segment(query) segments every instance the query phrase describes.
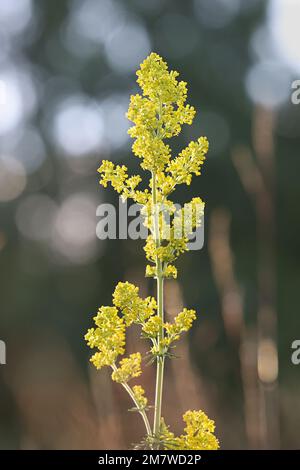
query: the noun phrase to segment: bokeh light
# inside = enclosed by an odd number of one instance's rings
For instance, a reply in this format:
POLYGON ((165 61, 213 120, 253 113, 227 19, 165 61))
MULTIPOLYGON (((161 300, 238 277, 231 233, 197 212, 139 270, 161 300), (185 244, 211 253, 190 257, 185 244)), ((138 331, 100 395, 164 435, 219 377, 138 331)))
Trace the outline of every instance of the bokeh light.
POLYGON ((261 104, 269 108, 275 107, 285 102, 290 95, 290 86, 291 80, 290 75, 283 65, 277 62, 263 61, 255 64, 250 70, 246 79, 246 88, 249 95, 253 101, 258 104, 261 104))
POLYGON ((20 202, 16 212, 16 220, 17 226, 22 235, 29 239, 36 241, 46 241, 50 238, 55 215, 57 210, 57 206, 53 200, 49 196, 42 194, 34 194, 29 196, 28 196, 20 202))
POLYGON ((217 0, 213 2, 210 0, 194 0, 195 12, 202 24, 206 27, 212 28, 216 29, 225 27, 236 17, 239 12, 240 8, 240 0, 217 0))
POLYGON ((22 32, 30 22, 32 18, 33 9, 32 0, 1 0, 0 5, 0 27, 1 31, 6 33, 12 35, 18 34, 22 32))
POLYGON ((36 127, 28 125, 29 126, 23 127, 18 131, 13 134, 13 138, 7 139, 9 142, 9 147, 10 151, 14 154, 15 158, 22 162, 27 174, 37 171, 46 159, 46 151, 43 139, 42 138, 36 127))
POLYGON ((145 28, 142 23, 133 18, 126 12, 121 3, 114 0, 103 0, 100 2, 96 0, 86 0, 83 2, 74 1, 74 6, 64 27, 63 32, 63 38, 68 49, 76 56, 83 57, 99 53, 99 46, 103 46, 107 62, 112 68, 120 73, 126 73, 135 69, 136 65, 149 53, 151 48, 149 36, 145 28))
POLYGON ((20 63, 18 66, 10 64, 0 69, 1 96, 0 109, 0 136, 12 130, 16 127, 28 116, 35 110, 36 104, 36 91, 31 77, 28 71, 20 63))
POLYGON ((64 37, 68 48, 76 55, 83 56, 95 53, 99 50, 99 46, 109 41, 124 24, 125 20, 125 13, 120 3, 112 0, 101 0, 101 2, 94 0, 89 0, 79 1, 75 0, 73 3, 73 8, 70 9, 70 14, 64 29, 64 37))
POLYGON ((54 114, 53 123, 53 135, 54 141, 60 151, 64 152, 67 156, 78 157, 99 151, 103 137, 103 116, 100 108, 95 101, 79 95, 68 98, 60 103, 54 114))
POLYGON ((272 339, 264 339, 260 341, 258 349, 258 374, 261 381, 268 384, 271 384, 277 380, 278 376, 278 363, 277 350, 276 345, 272 339))
POLYGON ((299 26, 300 10, 300 2, 297 0, 272 0, 269 2, 268 15, 268 22, 271 35, 277 55, 284 64, 289 66, 293 70, 300 72, 300 30, 299 26))
POLYGON ((142 24, 132 21, 128 21, 125 25, 114 34, 105 44, 105 51, 108 62, 112 68, 121 73, 124 72, 126 73, 135 70, 136 64, 141 62, 151 51, 151 46, 149 37, 145 28, 142 24))
POLYGON ((112 94, 100 103, 100 108, 103 114, 104 118, 104 126, 105 128, 104 137, 107 143, 113 150, 118 149, 122 147, 129 142, 129 138, 127 131, 130 126, 129 122, 125 115, 128 108, 129 99, 128 95, 116 94, 112 94))
POLYGON ((52 248, 62 262, 81 263, 86 263, 95 258, 96 254, 99 253, 101 243, 96 237, 96 209, 97 203, 92 197, 84 193, 76 193, 67 197, 60 206, 55 216, 52 233, 51 244, 52 248))
POLYGON ((0 156, 0 202, 10 201, 15 199, 22 193, 26 186, 26 180, 27 182, 26 173, 24 167, 21 162, 17 160, 10 156, 0 156))

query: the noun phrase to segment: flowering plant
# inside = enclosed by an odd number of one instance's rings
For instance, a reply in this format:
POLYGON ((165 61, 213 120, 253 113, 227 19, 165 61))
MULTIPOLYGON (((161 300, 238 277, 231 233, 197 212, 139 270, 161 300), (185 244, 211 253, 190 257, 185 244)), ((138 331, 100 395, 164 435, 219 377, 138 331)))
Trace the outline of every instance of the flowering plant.
POLYGON ((181 436, 175 436, 169 429, 161 415, 164 369, 166 358, 172 357, 171 349, 182 334, 190 329, 196 317, 194 310, 184 308, 175 318, 172 323, 165 321, 163 299, 165 278, 177 278, 177 269, 173 263, 184 252, 188 250, 188 237, 200 225, 204 210, 204 202, 199 198, 194 198, 178 210, 170 197, 178 185, 183 184, 190 185, 193 175, 199 176, 208 148, 208 140, 202 136, 195 142, 191 142, 176 158, 171 158, 171 150, 166 140, 179 134, 183 124, 191 124, 195 114, 194 108, 186 103, 187 95, 187 86, 185 82, 177 80, 178 72, 169 71, 166 63, 156 53, 151 53, 142 64, 137 73, 138 81, 144 95, 137 94, 131 97, 127 118, 135 124, 129 130, 130 136, 135 139, 132 148, 135 155, 139 158, 142 169, 149 172, 149 187, 143 190, 138 188, 143 179, 138 175, 128 176, 127 167, 104 160, 98 170, 101 175, 100 183, 106 188, 109 182, 123 199, 131 198, 135 202, 141 205, 145 226, 150 230, 144 249, 149 263, 146 267, 146 276, 155 278, 157 285, 157 297, 140 298, 138 287, 128 282, 121 282, 116 286, 112 300, 113 306, 102 306, 94 318, 95 327, 88 330, 85 338, 89 346, 97 350, 90 360, 98 370, 106 365, 112 368, 112 380, 122 385, 132 399, 145 424, 146 432, 142 445, 151 449, 217 449, 219 445, 214 433, 214 422, 207 417, 203 411, 188 411, 182 416, 186 426, 181 436), (143 388, 139 385, 130 386, 129 381, 141 375, 142 358, 139 351, 124 358, 126 329, 133 324, 140 325, 141 337, 151 342, 150 355, 157 368, 153 426, 150 425, 148 401, 143 388))

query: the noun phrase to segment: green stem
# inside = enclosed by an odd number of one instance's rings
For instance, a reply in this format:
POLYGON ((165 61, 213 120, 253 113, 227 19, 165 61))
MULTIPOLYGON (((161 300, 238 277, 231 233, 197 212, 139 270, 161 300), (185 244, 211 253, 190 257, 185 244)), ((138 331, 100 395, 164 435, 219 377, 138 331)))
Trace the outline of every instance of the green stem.
MULTIPOLYGON (((163 338, 163 329, 161 326, 158 336, 158 343, 159 355, 157 359, 156 387, 155 398, 155 402, 154 425, 153 432, 154 436, 158 437, 160 430, 161 415, 162 403, 163 383, 164 373, 164 358, 162 354, 162 348, 161 341, 163 338)), ((158 276, 157 281, 157 287, 158 309, 158 314, 163 323, 163 278, 158 276)))
MULTIPOLYGON (((164 369, 164 361, 162 341, 164 336, 163 322, 164 322, 163 292, 163 284, 162 263, 157 256, 156 259, 157 285, 157 293, 158 315, 161 320, 161 324, 157 339, 159 356, 157 358, 156 385, 155 396, 154 424, 153 425, 153 435, 157 438, 159 437, 160 429, 161 416, 163 387, 164 369)), ((159 215, 157 205, 156 172, 152 172, 152 202, 154 219, 153 221, 155 242, 156 244, 156 249, 160 247, 159 215)))
POLYGON ((140 408, 138 403, 135 398, 133 391, 130 386, 127 383, 123 382, 122 385, 128 393, 132 399, 143 420, 145 425, 148 437, 151 437, 152 435, 151 427, 146 413, 145 410, 140 408))
MULTIPOLYGON (((141 409, 136 399, 133 391, 127 382, 121 382, 121 384, 130 396, 134 403, 144 422, 147 433, 147 436, 150 437, 152 436, 152 432, 148 417, 144 409, 141 409)), ((113 371, 117 370, 117 368, 115 364, 113 364, 112 367, 113 371)))

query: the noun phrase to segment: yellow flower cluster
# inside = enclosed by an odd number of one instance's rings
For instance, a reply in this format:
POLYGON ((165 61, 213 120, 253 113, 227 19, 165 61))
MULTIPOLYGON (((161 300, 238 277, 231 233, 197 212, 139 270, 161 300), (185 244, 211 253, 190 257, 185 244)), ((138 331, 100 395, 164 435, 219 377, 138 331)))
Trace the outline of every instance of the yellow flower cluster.
POLYGON ((142 180, 140 176, 136 175, 128 177, 128 168, 124 165, 116 165, 112 162, 107 160, 103 160, 101 165, 98 169, 98 171, 101 175, 100 183, 103 187, 107 187, 109 182, 115 190, 120 194, 124 200, 128 198, 132 198, 136 202, 140 204, 146 204, 149 198, 149 193, 148 189, 141 191, 136 189, 139 184, 142 180))
MULTIPOLYGON (((133 152, 140 160, 141 167, 150 172, 149 179, 141 188, 142 178, 138 175, 129 176, 127 167, 103 159, 98 171, 101 175, 100 182, 105 188, 110 184, 123 199, 131 198, 135 202, 141 205, 144 224, 149 232, 144 248, 146 256, 150 263, 146 268, 146 276, 157 278, 158 291, 163 299, 163 278, 177 278, 177 270, 173 263, 181 254, 188 250, 189 237, 201 223, 204 211, 204 202, 199 198, 194 198, 179 209, 169 197, 179 184, 190 185, 194 175, 199 176, 209 147, 206 137, 201 137, 196 141, 192 142, 174 158, 166 140, 178 135, 183 124, 191 124, 195 115, 195 109, 187 103, 187 84, 183 81, 178 81, 178 72, 168 70, 168 66, 158 54, 151 53, 141 65, 137 73, 137 81, 142 91, 142 95, 138 94, 131 96, 127 117, 133 124, 128 133, 134 140, 132 147, 133 152)), ((157 304, 153 297, 140 298, 138 287, 128 282, 119 282, 113 294, 113 307, 100 307, 95 320, 96 327, 89 329, 85 337, 89 346, 98 350, 90 359, 98 369, 104 366, 112 366, 112 380, 122 384, 133 400, 144 421, 147 432, 147 442, 153 449, 214 450, 220 447, 214 433, 214 423, 201 411, 188 411, 183 416, 186 426, 182 435, 177 437, 169 430, 161 416, 164 358, 171 355, 169 349, 182 333, 188 331, 196 317, 195 311, 185 308, 177 315, 172 323, 165 322, 162 303, 157 304), (127 383, 132 379, 141 376, 141 354, 138 352, 122 358, 118 363, 118 356, 125 354, 125 329, 134 323, 140 325, 142 337, 150 339, 152 358, 157 360, 157 377, 154 421, 151 429, 147 414, 147 400, 144 389, 139 385, 131 387, 127 383)))
POLYGON ((185 308, 175 318, 173 323, 168 322, 164 323, 159 316, 155 315, 151 316, 142 326, 142 336, 154 340, 153 345, 151 349, 152 354, 156 356, 160 354, 167 354, 170 347, 173 342, 178 340, 181 334, 187 331, 191 328, 193 322, 196 318, 196 314, 194 310, 190 310, 185 308), (165 336, 161 341, 162 350, 160 349, 156 339, 162 328, 165 336))
POLYGON ((176 279, 177 277, 177 269, 174 265, 168 264, 164 269, 162 275, 163 273, 163 277, 168 278, 172 278, 176 279))
POLYGON ((90 328, 85 336, 88 346, 92 348, 96 348, 99 350, 90 359, 98 370, 104 366, 112 366, 119 354, 124 354, 125 338, 125 324, 123 319, 118 316, 118 310, 114 307, 101 307, 94 319, 97 328, 90 328))
POLYGON ((170 147, 162 140, 179 134, 182 124, 191 124, 195 114, 195 109, 186 103, 187 95, 187 87, 185 82, 177 80, 178 72, 174 71, 169 71, 166 63, 156 53, 151 53, 141 65, 140 69, 137 73, 138 78, 137 81, 143 92, 144 97, 137 95, 132 96, 127 116, 135 125, 129 129, 129 134, 136 139, 133 145, 133 151, 142 161, 141 165, 143 169, 146 169, 151 171, 162 170, 171 158, 170 147))
POLYGON ((208 418, 206 414, 202 411, 193 411, 189 410, 183 415, 183 419, 186 424, 184 431, 184 434, 176 438, 162 419, 161 432, 161 439, 164 444, 165 449, 172 450, 180 449, 181 450, 219 450, 219 444, 218 440, 214 434, 215 428, 214 421, 208 418))
POLYGON ((142 372, 141 369, 141 355, 139 352, 132 354, 127 358, 123 358, 120 362, 119 367, 115 368, 112 374, 112 380, 119 383, 126 383, 133 378, 140 376, 142 372))
MULTIPOLYGON (((151 339, 155 340, 162 325, 166 334, 161 343, 166 352, 174 341, 178 340, 181 334, 189 330, 196 316, 195 311, 184 308, 175 318, 173 323, 163 323, 160 317, 155 314, 157 307, 155 299, 151 297, 143 299, 138 295, 139 288, 130 283, 124 283, 120 282, 115 289, 113 296, 114 307, 101 307, 94 319, 97 328, 90 328, 85 336, 85 338, 89 347, 99 349, 92 357, 91 361, 98 370, 104 366, 112 366, 114 369, 112 376, 113 380, 117 382, 126 382, 131 378, 139 376, 141 372, 140 366, 141 362, 141 357, 140 353, 131 354, 128 358, 123 358, 120 362, 119 368, 115 365, 117 357, 124 354, 125 349, 125 327, 129 326, 133 323, 139 323, 142 327, 142 336, 151 339), (118 307, 120 309, 121 317, 119 313, 118 307)), ((151 350, 155 355, 157 350, 155 343, 151 350)))
POLYGON ((142 410, 146 408, 148 401, 145 395, 145 392, 143 388, 139 385, 136 385, 132 387, 132 388, 136 402, 137 402, 138 408, 140 410, 142 410))
POLYGON ((137 323, 142 324, 151 316, 156 312, 157 306, 155 299, 152 297, 148 297, 144 299, 138 296, 139 288, 128 282, 123 283, 119 282, 115 289, 113 296, 113 301, 114 305, 120 309, 123 315, 126 326, 129 326, 133 323, 137 323))
POLYGON ((179 444, 179 438, 175 437, 174 433, 170 431, 169 427, 165 422, 164 418, 162 417, 161 416, 160 430, 160 434, 159 438, 161 443, 162 443, 164 449, 169 450, 173 450, 180 449, 179 444))
MULTIPOLYGON (((187 86, 185 82, 178 80, 178 73, 174 71, 169 71, 166 63, 156 53, 151 53, 141 65, 137 73, 138 81, 144 95, 137 94, 131 97, 127 116, 135 125, 129 129, 129 134, 134 138, 133 151, 141 160, 141 167, 152 172, 148 187, 152 188, 154 178, 156 186, 156 202, 159 208, 154 208, 149 189, 139 190, 138 187, 141 182, 141 177, 137 175, 129 177, 127 167, 123 165, 114 165, 111 161, 104 160, 98 170, 101 175, 100 183, 105 187, 110 183, 115 190, 125 199, 130 198, 142 205, 142 212, 145 226, 150 230, 145 249, 147 259, 156 264, 157 259, 164 263, 162 276, 177 278, 177 270, 171 263, 176 260, 179 255, 187 250, 188 238, 195 228, 199 226, 204 212, 204 204, 200 198, 195 198, 182 209, 177 212, 173 203, 168 198, 178 184, 190 184, 193 175, 199 175, 209 145, 206 137, 200 137, 197 141, 192 142, 175 157, 171 159, 171 149, 164 141, 179 134, 182 124, 191 124, 195 114, 194 108, 187 104, 187 86), (157 209, 159 213, 159 236, 162 241, 158 247, 154 235, 154 214, 157 209), (171 217, 170 222, 166 222, 164 216, 167 212, 171 217)), ((157 277, 155 266, 147 266, 146 271, 146 276, 157 277)))
MULTIPOLYGON (((157 308, 156 300, 152 297, 148 297, 144 299, 138 296, 139 288, 128 282, 123 283, 119 282, 113 294, 113 301, 114 307, 102 306, 94 318, 96 328, 90 328, 85 336, 87 343, 90 348, 96 348, 99 350, 91 357, 91 361, 98 370, 104 366, 114 366, 118 355, 124 354, 125 340, 125 327, 135 323, 140 324, 146 328, 144 332, 150 335, 150 324, 146 327, 146 321, 153 316, 153 324, 158 316, 154 316, 157 308)), ((140 361, 140 352, 132 355, 128 358, 124 358, 120 363, 120 368, 113 372, 112 376, 115 381, 119 378, 126 375, 125 372, 130 369, 135 373, 135 367, 140 361)))
POLYGON ((161 318, 156 315, 155 316, 151 316, 147 322, 143 324, 142 331, 144 335, 145 336, 149 338, 156 338, 160 329, 162 322, 161 318))
POLYGON ((205 156, 208 150, 209 146, 208 141, 206 137, 200 137, 196 142, 192 142, 173 160, 168 164, 167 171, 171 173, 173 180, 178 184, 184 183, 188 185, 191 183, 193 173, 197 176, 201 174, 200 169, 205 160, 205 156))
POLYGON ((155 263, 157 258, 164 263, 168 263, 172 262, 177 259, 180 254, 187 250, 187 244, 188 240, 187 237, 181 238, 172 238, 164 245, 157 247, 154 238, 151 233, 147 238, 144 250, 146 254, 146 258, 154 263, 155 263))
POLYGON ((183 416, 183 420, 185 421, 186 425, 185 430, 184 428, 185 434, 181 438, 181 449, 185 450, 216 450, 219 448, 219 444, 218 439, 214 436, 215 426, 214 421, 208 418, 206 414, 202 411, 192 411, 188 410, 183 416))
MULTIPOLYGON (((170 263, 176 260, 181 253, 188 250, 188 237, 195 229, 201 225, 205 205, 201 198, 197 197, 184 204, 183 208, 176 211, 172 221, 169 225, 165 220, 162 215, 160 223, 160 232, 162 243, 158 248, 152 233, 148 235, 144 249, 148 260, 155 264, 157 259, 164 263, 163 267, 162 276, 168 278, 172 277, 177 278, 177 270, 175 266, 170 263)), ((156 277, 157 275, 155 266, 146 265, 146 277, 156 277)), ((172 211, 171 206, 166 209, 172 211)))
POLYGON ((188 202, 184 204, 183 208, 177 211, 173 221, 173 227, 172 236, 176 239, 184 238, 193 233, 194 230, 201 225, 205 205, 201 198, 197 197, 188 202))
POLYGON ((123 191, 124 186, 125 182, 128 177, 127 171, 127 167, 124 165, 120 166, 120 165, 115 166, 112 162, 107 160, 103 160, 101 165, 97 171, 102 175, 100 182, 103 186, 103 187, 107 187, 108 183, 110 182, 113 188, 119 193, 123 191))
POLYGON ((146 269, 145 274, 146 277, 155 277, 157 276, 156 267, 157 266, 146 265, 146 269))
POLYGON ((166 336, 164 339, 165 345, 168 346, 173 342, 179 339, 182 333, 188 331, 191 327, 193 322, 196 318, 196 312, 191 309, 184 308, 182 312, 177 315, 173 323, 165 323, 164 326, 166 332, 166 336))

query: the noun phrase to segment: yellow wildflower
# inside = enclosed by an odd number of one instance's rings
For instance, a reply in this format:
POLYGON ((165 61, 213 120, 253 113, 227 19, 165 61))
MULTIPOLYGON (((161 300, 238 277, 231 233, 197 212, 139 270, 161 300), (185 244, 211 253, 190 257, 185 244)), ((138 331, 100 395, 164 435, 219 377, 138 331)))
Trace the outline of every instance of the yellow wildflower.
POLYGON ((119 308, 124 316, 125 323, 128 327, 133 323, 142 323, 146 320, 152 315, 153 315, 157 307, 155 299, 152 297, 148 297, 144 299, 140 298, 138 294, 139 292, 139 288, 128 282, 123 283, 119 282, 115 289, 113 296, 113 302, 115 306, 119 308))
POLYGON ((165 422, 164 418, 162 416, 161 420, 160 429, 160 434, 159 439, 162 444, 164 449, 169 450, 178 450, 180 449, 179 444, 180 446, 180 438, 176 437, 175 437, 174 433, 170 431, 169 427, 165 422))
POLYGON ((169 346, 172 342, 178 340, 181 333, 188 331, 191 327, 193 322, 196 318, 196 312, 193 310, 184 308, 182 312, 177 315, 173 323, 165 323, 164 327, 166 331, 165 343, 169 346))
POLYGON ((138 351, 137 353, 132 354, 127 358, 123 358, 120 362, 120 366, 114 369, 112 373, 112 378, 115 382, 122 383, 126 383, 133 378, 140 376, 142 372, 141 369, 141 355, 138 351))
POLYGON ((148 401, 145 395, 145 392, 143 388, 139 385, 136 385, 132 387, 132 388, 136 402, 137 402, 138 408, 140 410, 145 409, 147 405, 148 401))
POLYGON ((151 316, 147 322, 143 325, 142 330, 144 334, 145 335, 150 338, 156 338, 157 335, 161 326, 162 326, 162 322, 161 318, 156 315, 155 316, 151 316))
POLYGON ((128 176, 127 172, 127 168, 124 164, 123 166, 117 165, 115 166, 111 161, 103 160, 101 165, 97 171, 102 175, 100 182, 106 188, 109 182, 110 182, 112 186, 118 193, 122 192, 124 188, 125 182, 128 176))
POLYGON ((85 336, 87 343, 90 348, 96 348, 99 350, 92 356, 91 361, 97 369, 99 369, 104 366, 108 366, 112 365, 120 354, 124 354, 125 338, 125 327, 124 320, 118 316, 118 310, 114 307, 101 307, 94 319, 96 326, 96 328, 89 329, 85 336))
POLYGON ((205 205, 201 198, 197 197, 188 202, 184 204, 183 208, 178 210, 174 218, 173 223, 173 237, 176 239, 180 239, 189 235, 192 234, 195 229, 201 225, 205 205))
MULTIPOLYGON (((137 73, 137 81, 143 93, 131 96, 127 117, 133 124, 128 133, 134 140, 132 151, 140 160, 141 167, 150 172, 146 182, 138 175, 129 176, 127 167, 103 159, 98 171, 101 175, 100 182, 105 188, 110 184, 124 200, 129 198, 142 206, 143 223, 149 232, 144 249, 149 263, 146 268, 146 276, 156 277, 158 297, 163 300, 163 278, 177 278, 177 270, 173 263, 183 253, 188 250, 189 237, 196 228, 200 226, 204 210, 204 202, 199 198, 194 198, 179 209, 169 197, 179 184, 190 184, 194 175, 200 175, 209 145, 206 137, 201 137, 187 146, 174 159, 167 140, 179 134, 183 124, 191 124, 195 115, 195 109, 187 103, 187 83, 178 79, 178 72, 170 70, 161 57, 155 53, 151 53, 141 65, 137 73)), ((183 434, 177 437, 171 432, 161 416, 161 409, 163 385, 164 361, 173 342, 179 339, 182 333, 189 330, 196 317, 195 311, 184 308, 175 318, 172 323, 164 322, 163 301, 157 305, 154 297, 140 298, 138 287, 128 282, 119 282, 113 294, 113 307, 101 307, 95 319, 95 328, 90 328, 85 336, 88 346, 97 349, 91 360, 96 367, 111 366, 113 370, 111 379, 122 384, 132 398, 145 424, 147 436, 143 443, 155 449, 211 450, 219 448, 218 441, 214 434, 214 423, 201 411, 187 411, 183 417, 186 424, 183 434), (138 352, 122 358, 117 365, 118 356, 124 354, 125 338, 125 329, 134 323, 142 327, 142 336, 150 339, 152 343, 151 353, 157 361, 157 378, 153 427, 151 427, 147 414, 147 399, 143 388, 139 384, 130 389, 126 382, 141 375, 141 354, 138 352)))
POLYGON ((146 269, 145 276, 148 277, 156 277, 157 275, 157 273, 156 266, 146 265, 146 269))
POLYGON ((219 444, 218 440, 214 434, 215 429, 215 425, 213 420, 209 419, 206 414, 202 411, 192 411, 188 410, 183 416, 183 420, 186 422, 185 433, 180 438, 180 449, 185 450, 216 450, 219 448, 219 444))
POLYGON ((173 178, 176 182, 176 184, 185 183, 188 185, 191 183, 193 173, 197 176, 201 174, 200 169, 204 162, 206 153, 207 153, 209 145, 206 137, 200 137, 196 142, 192 142, 174 159, 170 163, 167 168, 167 171, 170 172, 173 178))
POLYGON ((177 268, 173 265, 170 264, 165 267, 163 272, 163 276, 167 278, 172 278, 176 279, 177 277, 177 268))
POLYGON ((143 91, 144 97, 137 94, 131 97, 131 99, 127 116, 135 125, 129 129, 129 134, 136 139, 133 145, 133 153, 142 159, 141 167, 150 171, 157 170, 162 170, 169 161, 171 156, 169 146, 162 140, 179 134, 183 123, 191 124, 196 111, 189 104, 185 104, 187 96, 187 88, 185 82, 177 80, 178 73, 174 71, 169 71, 166 63, 156 53, 151 53, 141 65, 140 69, 137 73, 138 79, 137 81, 143 91))
POLYGON ((163 444, 165 449, 170 450, 218 450, 219 446, 219 442, 214 434, 215 428, 214 421, 208 418, 206 414, 202 411, 192 411, 188 410, 183 416, 186 426, 182 435, 176 438, 174 435, 165 424, 162 418, 161 430, 161 434, 160 438, 163 444))

